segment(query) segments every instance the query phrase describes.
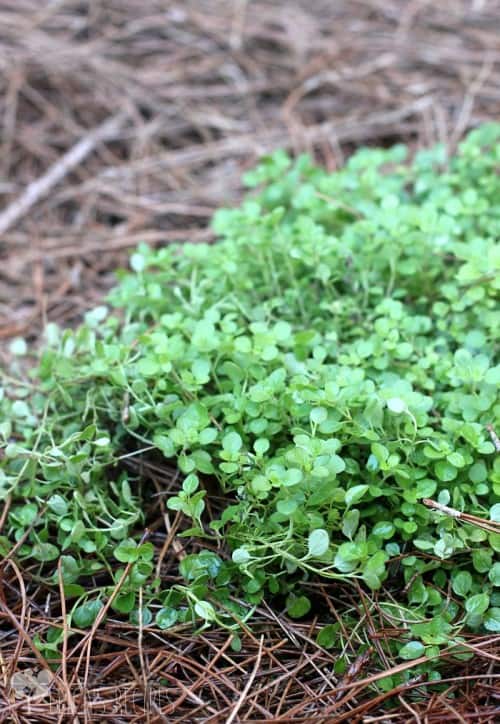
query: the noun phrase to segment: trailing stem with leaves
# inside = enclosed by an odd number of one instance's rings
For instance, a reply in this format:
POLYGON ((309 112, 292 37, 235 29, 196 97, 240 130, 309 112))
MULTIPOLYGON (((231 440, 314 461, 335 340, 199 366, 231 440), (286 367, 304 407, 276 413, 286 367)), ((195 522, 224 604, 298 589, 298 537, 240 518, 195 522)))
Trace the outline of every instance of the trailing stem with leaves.
MULTIPOLYGON (((282 151, 265 158, 244 180, 253 189, 239 208, 219 210, 212 221, 218 243, 138 249, 105 306, 94 309, 76 331, 48 327, 40 358, 27 381, 15 364, 3 374, 1 497, 11 502, 1 543, 5 553, 15 544, 15 558, 29 565, 46 584, 58 585, 58 559, 73 626, 90 626, 120 581, 109 610, 163 629, 180 624, 220 625, 236 631, 263 598, 286 607, 290 617, 305 617, 314 605, 307 584, 320 578, 360 587, 375 598, 384 624, 400 629, 400 637, 383 645, 403 659, 434 656, 450 645, 463 657, 460 643, 466 631, 500 632, 500 464, 493 435, 500 429, 498 344, 500 269, 500 125, 486 125, 470 133, 450 159, 442 147, 420 152, 408 163, 404 145, 387 150, 361 149, 338 172, 328 173, 303 156, 293 161, 282 151), (127 462, 138 455, 180 470, 180 487, 166 499, 166 506, 188 522, 182 533, 193 552, 181 559, 178 579, 162 580, 151 541, 142 541, 144 501, 151 497, 147 480, 132 473, 127 462)), ((322 644, 334 647, 343 636, 334 622, 319 634, 322 644)), ((58 634, 42 645, 58 648, 58 634)), ((11 351, 25 352, 19 339, 11 351)))

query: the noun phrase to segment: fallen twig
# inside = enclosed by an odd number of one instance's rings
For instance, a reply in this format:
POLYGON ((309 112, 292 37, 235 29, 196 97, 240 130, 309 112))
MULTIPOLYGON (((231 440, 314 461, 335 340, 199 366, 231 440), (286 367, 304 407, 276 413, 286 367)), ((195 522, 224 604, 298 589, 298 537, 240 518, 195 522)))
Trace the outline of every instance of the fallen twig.
POLYGON ((125 122, 127 115, 122 113, 109 119, 81 139, 39 178, 28 185, 24 192, 7 207, 0 215, 0 234, 4 233, 26 213, 31 207, 48 194, 51 189, 55 186, 73 169, 80 164, 99 143, 115 136, 125 122))
POLYGON ((423 499, 423 503, 427 506, 456 519, 494 533, 500 533, 500 522, 485 519, 456 510, 431 499, 423 499))

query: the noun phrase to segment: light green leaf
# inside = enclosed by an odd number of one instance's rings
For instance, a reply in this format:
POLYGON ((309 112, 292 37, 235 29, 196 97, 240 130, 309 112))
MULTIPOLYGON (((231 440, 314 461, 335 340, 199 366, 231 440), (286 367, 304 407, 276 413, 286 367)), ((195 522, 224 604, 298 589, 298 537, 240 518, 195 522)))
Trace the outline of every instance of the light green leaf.
POLYGON ((155 620, 156 625, 162 630, 167 629, 173 626, 177 622, 178 616, 178 612, 174 609, 169 607, 165 607, 160 609, 156 615, 155 620))
POLYGON ((310 415, 310 419, 314 424, 318 425, 322 423, 327 419, 328 413, 326 408, 322 407, 316 407, 311 410, 310 415))
POLYGON ((234 550, 232 554, 232 559, 234 563, 241 564, 246 564, 251 558, 251 556, 247 549, 243 548, 239 548, 234 550))
POLYGON ((195 613, 201 618, 208 622, 216 620, 216 615, 215 610, 212 604, 206 601, 197 601, 194 607, 195 613))
POLYGON ((489 516, 491 521, 500 522, 500 503, 497 503, 490 508, 489 516))
POLYGON ((66 502, 62 496, 58 494, 54 494, 48 499, 47 503, 50 509, 59 516, 64 516, 68 511, 68 506, 66 502))
POLYGON ((425 646, 421 642, 417 641, 410 641, 402 647, 399 651, 399 657, 405 660, 411 660, 416 659, 424 655, 425 651, 425 646))
POLYGON ((387 406, 390 411, 395 414, 400 414, 404 413, 407 409, 407 405, 406 405, 405 401, 400 398, 391 398, 387 400, 387 406))
POLYGON ((464 570, 456 573, 452 578, 452 588, 455 594, 459 596, 464 597, 468 594, 472 586, 472 577, 468 570, 464 570))
POLYGON ((487 612, 484 619, 483 624, 486 629, 493 632, 498 633, 500 632, 500 607, 491 607, 487 612))
POLYGON ((345 498, 346 505, 349 507, 354 504, 361 500, 370 487, 366 485, 357 485, 350 488, 346 491, 345 498))
POLYGON ((484 614, 487 609, 489 605, 489 595, 486 593, 479 593, 467 599, 465 603, 465 607, 468 614, 472 616, 478 616, 484 614))
POLYGON ((228 453, 234 456, 238 454, 242 446, 242 440, 239 434, 233 431, 226 434, 222 441, 223 449, 228 453))
POLYGON ((308 555, 315 558, 323 556, 327 552, 330 543, 329 536, 326 530, 322 529, 316 529, 309 534, 308 543, 308 555))

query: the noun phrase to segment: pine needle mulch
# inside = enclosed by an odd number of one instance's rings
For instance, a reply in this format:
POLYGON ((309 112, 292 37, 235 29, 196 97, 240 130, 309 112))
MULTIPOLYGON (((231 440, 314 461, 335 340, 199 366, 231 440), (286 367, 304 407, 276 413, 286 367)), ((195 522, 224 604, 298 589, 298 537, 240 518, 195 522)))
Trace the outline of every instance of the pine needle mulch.
MULTIPOLYGON (((331 169, 338 167, 356 146, 404 142, 415 148, 442 142, 451 150, 469 127, 497 117, 500 107, 500 4, 495 0, 453 0, 432 4, 423 0, 297 0, 290 2, 267 0, 124 0, 76 1, 3 0, 0 9, 0 353, 6 357, 8 341, 19 334, 35 345, 45 320, 74 325, 86 308, 99 302, 113 281, 113 270, 126 263, 128 250, 143 241, 153 244, 211 239, 206 223, 216 207, 235 203, 241 196, 240 176, 261 154, 278 147, 312 154, 331 169)), ((211 630, 196 636, 181 627, 167 632, 130 626, 110 617, 91 632, 66 631, 64 650, 49 661, 41 656, 36 643, 64 625, 65 609, 56 587, 48 589, 38 581, 35 569, 19 568, 14 555, 3 560, 0 570, 0 722, 392 722, 496 722, 499 717, 498 660, 500 636, 472 637, 465 644, 475 656, 466 661, 445 660, 441 685, 418 678, 383 692, 373 684, 414 664, 380 659, 381 640, 400 635, 367 608, 362 594, 315 583, 319 609, 307 623, 290 622, 281 611, 262 606, 236 653, 226 632, 211 630), (360 625, 356 631, 343 631, 344 651, 329 651, 314 643, 322 619, 336 620, 338 600, 358 614, 360 625)), ((160 506, 148 513, 158 553, 171 541, 160 570, 165 584, 175 579, 181 548, 173 527, 166 529, 160 506)))

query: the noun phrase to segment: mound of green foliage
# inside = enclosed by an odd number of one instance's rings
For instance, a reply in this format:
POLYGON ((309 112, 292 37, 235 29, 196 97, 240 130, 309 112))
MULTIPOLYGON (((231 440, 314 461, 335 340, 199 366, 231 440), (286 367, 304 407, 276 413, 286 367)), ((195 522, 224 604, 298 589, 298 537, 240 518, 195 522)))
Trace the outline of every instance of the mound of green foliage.
MULTIPOLYGON (((383 644, 407 660, 457 643, 464 631, 500 631, 500 535, 427 506, 424 499, 495 522, 500 518, 500 463, 487 426, 500 426, 495 335, 499 328, 500 248, 500 125, 487 125, 471 133, 450 160, 442 147, 420 153, 407 164, 405 147, 358 151, 341 171, 331 174, 302 157, 294 161, 280 151, 266 158, 245 180, 254 190, 240 208, 219 211, 212 222, 219 242, 137 250, 105 307, 91 311, 78 331, 47 329, 47 343, 30 383, 4 375, 0 497, 12 496, 2 547, 19 541, 17 560, 40 563, 37 576, 56 585, 59 557, 74 626, 90 625, 124 571, 116 561, 132 566, 111 609, 139 620, 138 591, 142 589, 142 623, 165 627, 188 622, 236 627, 263 598, 285 603, 290 617, 304 617, 314 604, 303 587, 316 577, 361 585, 368 592, 378 591, 378 613, 403 632, 401 638, 383 644), (135 455, 165 457, 183 473, 182 487, 166 501, 169 509, 183 512, 191 527, 184 532, 198 547, 180 563, 180 579, 168 587, 156 578, 153 543, 140 541, 147 483, 128 471, 124 462, 135 455), (218 490, 217 516, 207 516, 207 481, 218 490)), ((333 646, 341 634, 333 623, 320 634, 320 641, 333 646)), ((42 646, 57 647, 58 633, 42 646)), ((24 352, 21 340, 13 351, 24 352)))

